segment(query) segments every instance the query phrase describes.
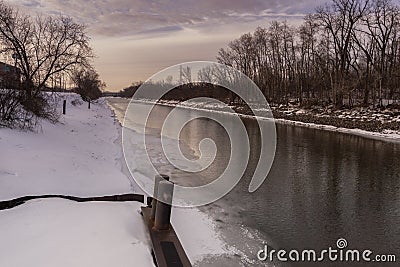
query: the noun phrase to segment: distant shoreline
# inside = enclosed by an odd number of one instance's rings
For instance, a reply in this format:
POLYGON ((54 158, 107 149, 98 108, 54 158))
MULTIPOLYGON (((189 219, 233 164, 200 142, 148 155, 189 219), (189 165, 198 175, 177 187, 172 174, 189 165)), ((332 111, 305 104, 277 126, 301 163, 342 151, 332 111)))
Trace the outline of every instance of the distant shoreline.
MULTIPOLYGON (((381 112, 377 110, 373 110, 363 109, 365 115, 360 118, 357 110, 362 109, 343 110, 337 110, 333 112, 335 115, 329 116, 325 114, 315 114, 315 111, 308 110, 295 107, 292 108, 272 106, 272 112, 276 123, 303 127, 341 133, 348 134, 381 141, 400 143, 400 113, 396 115, 398 111, 393 111, 394 116, 387 115, 388 111, 381 112), (379 119, 368 118, 368 115, 378 117, 379 119), (355 116, 345 116, 350 113, 357 115, 355 116), (390 125, 390 129, 385 127, 390 125)), ((200 103, 196 105, 180 105, 180 107, 195 110, 214 112, 228 113, 226 111, 222 111, 214 106, 212 108, 208 107, 206 103, 200 103)), ((255 118, 255 116, 244 109, 240 106, 232 106, 239 116, 249 118, 255 118)), ((176 107, 179 102, 174 100, 170 101, 161 101, 156 104, 171 107, 176 107)), ((154 100, 144 99, 137 102, 143 103, 154 104, 154 100)), ((131 100, 127 98, 120 98, 129 101, 131 100)), ((333 111, 328 111, 328 113, 333 111)))

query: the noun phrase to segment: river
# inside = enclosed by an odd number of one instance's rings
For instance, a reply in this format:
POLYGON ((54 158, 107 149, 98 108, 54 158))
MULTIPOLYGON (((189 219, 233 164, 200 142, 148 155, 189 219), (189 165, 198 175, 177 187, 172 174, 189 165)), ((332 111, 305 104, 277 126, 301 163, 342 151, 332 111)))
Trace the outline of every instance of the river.
MULTIPOLYGON (((271 170, 265 182, 255 193, 248 193, 248 186, 255 167, 258 161, 257 150, 260 146, 260 139, 256 121, 252 119, 243 119, 248 132, 252 152, 247 170, 238 185, 226 196, 215 203, 199 208, 214 217, 226 241, 238 250, 237 256, 227 260, 231 261, 230 266, 256 266, 264 264, 256 259, 257 252, 267 243, 277 249, 314 249, 318 251, 336 246, 336 241, 340 238, 346 238, 349 248, 363 250, 368 249, 377 254, 396 254, 399 261, 400 253, 400 144, 387 142, 341 133, 281 124, 277 124, 277 147, 275 159, 271 170)), ((197 154, 199 141, 207 137, 214 140, 218 148, 215 164, 201 173, 202 177, 212 179, 220 174, 226 165, 230 149, 229 139, 224 129, 213 121, 202 118, 189 122, 180 135, 180 140, 197 154)), ((275 265, 302 266, 360 266, 364 264, 323 262, 325 263, 281 264, 275 265)), ((163 117, 173 109, 167 106, 157 106, 155 112, 164 116, 155 116, 152 128, 161 127, 163 117)), ((128 101, 122 99, 109 99, 121 120, 128 101)), ((176 116, 189 117, 201 111, 186 109, 180 109, 176 116)), ((398 266, 390 263, 379 264, 370 263, 369 266, 398 266)), ((204 260, 204 265, 211 265, 212 259, 204 260)))

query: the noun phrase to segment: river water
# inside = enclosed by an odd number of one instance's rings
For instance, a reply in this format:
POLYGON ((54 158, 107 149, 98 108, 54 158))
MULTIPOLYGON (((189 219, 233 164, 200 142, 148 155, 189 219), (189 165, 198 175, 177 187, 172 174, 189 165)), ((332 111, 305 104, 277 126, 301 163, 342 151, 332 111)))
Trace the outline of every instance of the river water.
MULTIPOLYGON (((248 193, 248 186, 253 172, 258 160, 257 150, 260 146, 260 139, 256 121, 252 119, 242 119, 249 134, 251 150, 249 165, 239 184, 226 196, 214 203, 200 208, 214 218, 226 242, 237 249, 236 256, 224 259, 206 259, 201 266, 260 266, 264 265, 305 266, 363 266, 364 264, 337 262, 283 264, 278 262, 264 263, 257 260, 257 252, 267 243, 275 249, 296 250, 313 249, 319 251, 332 247, 336 248, 336 241, 340 238, 346 238, 349 249, 370 250, 377 254, 395 254, 400 261, 400 144, 381 141, 340 133, 281 124, 277 124, 277 148, 274 163, 266 181, 255 193, 248 193)), ((201 140, 207 137, 215 141, 218 151, 214 164, 200 174, 204 178, 211 180, 222 172, 226 166, 230 151, 229 137, 221 126, 210 120, 201 118, 188 123, 181 133, 180 140, 196 154, 201 140)), ((173 108, 166 106, 156 106, 155 113, 161 116, 154 116, 151 127, 156 129, 162 126, 162 120, 173 108)), ((118 116, 122 118, 128 102, 122 99, 110 99, 109 103, 114 107, 118 116)), ((185 109, 180 109, 176 116, 190 117, 201 111, 185 109)), ((369 263, 368 266, 398 266, 390 263, 369 263)))

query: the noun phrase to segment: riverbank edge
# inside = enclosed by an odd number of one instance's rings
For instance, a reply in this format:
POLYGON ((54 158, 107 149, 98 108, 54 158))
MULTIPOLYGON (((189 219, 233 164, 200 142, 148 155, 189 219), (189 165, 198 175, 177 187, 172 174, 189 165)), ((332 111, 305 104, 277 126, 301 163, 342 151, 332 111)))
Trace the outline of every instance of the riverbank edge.
MULTIPOLYGON (((380 132, 376 131, 370 131, 362 129, 366 122, 362 121, 356 121, 352 120, 353 128, 344 127, 348 121, 346 118, 342 119, 332 117, 324 118, 316 116, 311 113, 306 113, 299 116, 285 116, 284 111, 279 109, 279 107, 272 107, 272 113, 275 122, 280 124, 291 125, 308 128, 346 134, 352 135, 375 140, 387 142, 400 143, 400 131, 387 129, 383 127, 379 127, 379 122, 375 122, 377 123, 376 129, 380 129, 380 132), (326 123, 316 123, 312 121, 320 121, 325 119, 330 120, 335 119, 335 125, 326 123)), ((176 101, 158 101, 157 104, 162 106, 175 107, 179 104, 179 107, 194 110, 198 110, 210 112, 216 112, 229 114, 229 112, 223 111, 216 109, 203 108, 198 106, 191 106, 185 105, 176 101)), ((257 117, 249 113, 240 106, 235 106, 234 109, 240 117, 255 119, 267 119, 262 117, 257 117)), ((142 103, 155 104, 154 100, 144 99, 139 100, 134 100, 142 103)), ((121 98, 130 101, 132 99, 125 98, 121 98)), ((398 124, 400 128, 400 123, 398 123, 398 124)))
POLYGON ((113 107, 109 104, 106 98, 104 98, 104 103, 103 103, 106 108, 110 110, 111 114, 111 116, 114 120, 114 125, 117 132, 117 137, 113 140, 113 144, 117 147, 118 147, 119 154, 116 160, 120 166, 120 169, 122 173, 126 176, 129 181, 131 185, 131 191, 134 192, 140 193, 144 195, 146 194, 141 190, 140 186, 137 185, 127 165, 122 147, 122 129, 123 125, 122 124, 118 119, 116 112, 113 107))
MULTIPOLYGON (((192 237, 187 234, 189 231, 185 229, 182 230, 183 226, 181 221, 185 218, 181 217, 186 215, 185 219, 186 221, 188 215, 199 213, 206 217, 211 219, 214 227, 213 232, 219 238, 215 238, 223 242, 219 247, 225 251, 218 254, 205 254, 192 260, 195 265, 214 266, 209 263, 218 260, 227 261, 232 261, 236 256, 234 255, 240 255, 245 258, 246 263, 253 263, 243 252, 228 244, 225 236, 223 236, 223 232, 216 226, 219 224, 217 216, 208 210, 201 207, 195 207, 190 209, 186 208, 174 208, 173 214, 175 215, 171 217, 171 222, 175 227, 181 241, 187 254, 189 252, 193 249, 186 249, 185 245, 192 243, 192 237), (193 213, 187 213, 188 210, 193 210, 193 213), (177 211, 181 210, 181 212, 177 211)), ((105 97, 105 104, 107 108, 111 110, 118 133, 119 137, 113 142, 120 145, 122 155, 119 159, 121 164, 121 169, 124 174, 129 177, 129 179, 133 184, 134 191, 132 192, 144 194, 147 198, 149 195, 143 191, 141 187, 136 182, 129 169, 123 153, 122 144, 123 132, 123 123, 124 119, 118 116, 118 111, 107 99, 110 97, 105 97)), ((114 97, 109 98, 119 98, 130 102, 130 100, 126 98, 114 97)), ((199 220, 200 224, 203 221, 199 220)), ((188 256, 191 257, 190 253, 188 256)))
MULTIPOLYGON (((211 219, 214 225, 214 233, 223 243, 224 253, 214 255, 204 256, 194 262, 196 266, 199 265, 207 267, 210 266, 214 266, 214 263, 218 263, 235 262, 240 257, 240 262, 246 266, 255 264, 259 262, 249 256, 250 254, 246 254, 244 247, 233 246, 231 241, 232 241, 226 231, 220 230, 225 227, 225 222, 221 220, 220 216, 221 211, 216 212, 214 209, 219 209, 221 208, 212 207, 205 205, 207 206, 194 207, 192 209, 211 219)), ((108 98, 115 98, 122 99, 128 103, 130 102, 130 99, 118 97, 105 97, 105 104, 112 112, 116 125, 121 127, 118 128, 119 136, 115 141, 115 143, 121 142, 123 124, 124 118, 119 117, 118 114, 119 109, 113 106, 108 100, 108 98)), ((247 231, 246 233, 250 235, 255 240, 253 246, 255 247, 267 238, 260 238, 260 233, 257 229, 251 228, 243 230, 242 225, 238 224, 235 229, 236 233, 243 231, 247 231)), ((129 176, 134 180, 129 170, 124 157, 120 158, 122 166, 122 171, 125 175, 129 176)), ((140 192, 147 196, 136 182, 134 182, 135 193, 140 192)), ((269 237, 267 237, 268 243, 275 247, 278 247, 276 243, 269 237)), ((184 245, 189 242, 186 240, 187 236, 181 236, 181 241, 184 245)), ((181 230, 179 228, 184 226, 182 224, 178 224, 176 230, 179 236, 181 230)), ((265 264, 259 266, 276 266, 271 264, 268 260, 265 264)), ((171 219, 173 224, 177 222, 176 218, 172 217, 171 219)), ((175 208, 174 211, 174 215, 181 215, 177 213, 175 208)), ((162 106, 168 106, 167 104, 162 104, 162 106)), ((147 100, 142 103, 149 103, 147 100)), ((188 208, 183 208, 183 210, 188 210, 188 208)))

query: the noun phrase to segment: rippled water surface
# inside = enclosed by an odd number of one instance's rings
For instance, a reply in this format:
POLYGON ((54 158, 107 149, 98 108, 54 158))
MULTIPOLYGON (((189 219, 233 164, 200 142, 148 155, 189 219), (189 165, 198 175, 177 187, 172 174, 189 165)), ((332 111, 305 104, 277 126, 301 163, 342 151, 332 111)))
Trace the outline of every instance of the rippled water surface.
MULTIPOLYGON (((279 124, 277 126, 277 152, 272 169, 263 185, 254 193, 250 194, 247 190, 252 174, 257 163, 260 144, 260 139, 256 121, 246 118, 244 122, 250 138, 251 152, 249 165, 243 178, 235 189, 216 203, 200 208, 213 216, 228 242, 235 244, 243 254, 239 253, 238 258, 247 257, 247 261, 237 261, 251 265, 259 265, 255 255, 266 241, 275 248, 292 249, 313 249, 320 250, 336 246, 336 241, 340 238, 346 238, 349 248, 362 250, 368 249, 380 254, 395 254, 400 261, 400 144, 379 141, 345 134, 279 124)), ((202 179, 211 180, 219 175, 226 165, 230 154, 230 145, 228 136, 221 126, 209 119, 197 119, 188 124, 181 133, 180 140, 197 154, 199 141, 207 137, 212 138, 219 147, 215 163, 200 175, 202 179)), ((122 114, 127 102, 115 100, 111 104, 122 114)), ((161 127, 163 115, 152 117, 151 127, 156 128, 161 127)), ((188 118, 201 111, 182 109, 177 114, 188 118)), ((159 106, 155 110, 156 114, 168 114, 172 107, 159 106)), ((321 263, 317 266, 354 266, 358 264, 321 263)), ((368 266, 398 266, 394 264, 372 264, 368 266)), ((311 266, 307 263, 294 265, 311 266)))

